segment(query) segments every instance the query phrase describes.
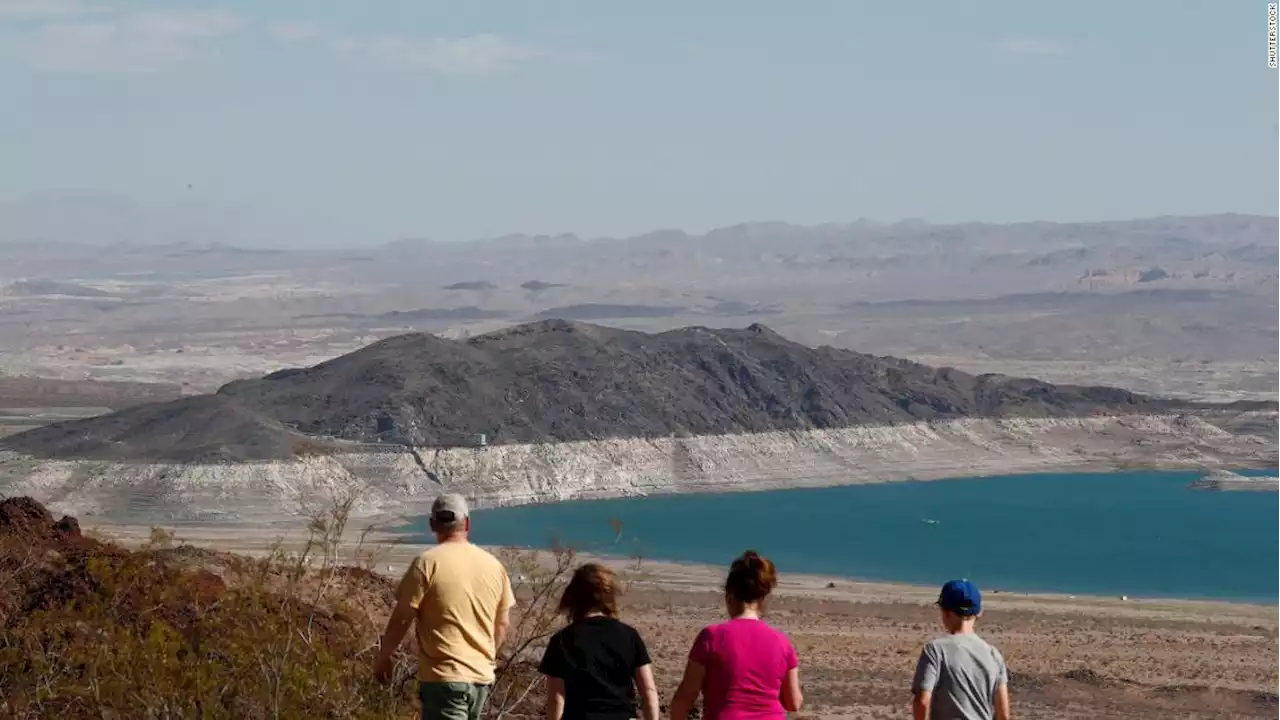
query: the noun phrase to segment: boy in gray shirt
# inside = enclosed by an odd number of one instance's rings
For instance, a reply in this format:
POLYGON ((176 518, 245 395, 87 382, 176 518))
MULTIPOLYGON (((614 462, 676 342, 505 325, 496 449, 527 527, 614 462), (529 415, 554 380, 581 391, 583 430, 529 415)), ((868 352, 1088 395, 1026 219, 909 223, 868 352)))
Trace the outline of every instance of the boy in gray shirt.
POLYGON ((912 682, 914 720, 1011 720, 1011 715, 1006 664, 999 651, 973 632, 974 626, 981 613, 981 595, 976 585, 967 580, 954 580, 943 585, 938 602, 942 622, 948 634, 928 643, 920 656, 912 682))

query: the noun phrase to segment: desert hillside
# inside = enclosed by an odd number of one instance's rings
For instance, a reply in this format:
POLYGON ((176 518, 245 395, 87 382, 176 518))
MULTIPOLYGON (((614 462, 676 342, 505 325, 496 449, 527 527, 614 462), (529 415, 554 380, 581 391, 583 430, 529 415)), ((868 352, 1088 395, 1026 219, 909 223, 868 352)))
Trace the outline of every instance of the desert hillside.
POLYGON ((458 341, 423 333, 396 336, 312 367, 279 371, 259 379, 230 382, 214 394, 137 407, 90 419, 58 423, 7 438, 6 447, 32 456, 130 460, 217 461, 291 458, 304 444, 352 449, 351 442, 436 448, 472 445, 482 433, 489 444, 586 441, 614 438, 653 438, 819 430, 968 418, 1062 418, 1168 412, 1198 407, 1190 403, 1146 397, 1115 388, 1062 385, 996 375, 979 375, 827 347, 811 348, 788 340, 759 324, 743 329, 686 328, 654 334, 549 319, 458 341))

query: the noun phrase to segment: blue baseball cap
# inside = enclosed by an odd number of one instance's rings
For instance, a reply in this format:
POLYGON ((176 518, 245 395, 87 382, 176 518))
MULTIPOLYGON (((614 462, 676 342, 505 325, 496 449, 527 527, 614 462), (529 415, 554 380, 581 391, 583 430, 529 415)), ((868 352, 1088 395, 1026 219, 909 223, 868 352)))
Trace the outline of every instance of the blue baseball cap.
POLYGON ((942 588, 937 603, 941 608, 963 616, 977 616, 981 610, 981 594, 977 586, 967 579, 948 581, 942 588))

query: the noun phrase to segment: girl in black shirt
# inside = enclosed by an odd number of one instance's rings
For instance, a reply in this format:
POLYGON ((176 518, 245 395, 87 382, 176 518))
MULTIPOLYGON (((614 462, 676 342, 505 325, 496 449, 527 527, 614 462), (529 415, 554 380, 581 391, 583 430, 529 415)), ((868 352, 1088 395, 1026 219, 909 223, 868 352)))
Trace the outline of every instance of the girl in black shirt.
POLYGON ((548 684, 546 710, 546 720, 631 720, 640 716, 645 720, 658 720, 659 700, 645 643, 634 629, 617 619, 616 579, 612 571, 592 562, 577 568, 562 597, 558 609, 570 619, 570 624, 551 638, 539 667, 548 684), (636 713, 637 689, 642 700, 643 716, 636 713))

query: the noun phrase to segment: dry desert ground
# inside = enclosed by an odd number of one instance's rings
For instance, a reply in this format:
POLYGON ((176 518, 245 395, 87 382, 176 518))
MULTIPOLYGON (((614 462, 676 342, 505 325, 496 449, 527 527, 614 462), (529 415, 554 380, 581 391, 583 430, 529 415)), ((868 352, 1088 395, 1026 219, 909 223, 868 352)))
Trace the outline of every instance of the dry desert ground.
MULTIPOLYGON (((1171 718, 1274 718, 1277 713, 1277 607, 1272 605, 989 592, 979 631, 1002 650, 1010 667, 1016 717, 1032 719, 1171 718)), ((801 718, 897 718, 909 716, 909 682, 919 648, 939 630, 932 588, 789 574, 782 568, 782 583, 768 606, 768 620, 789 634, 800 653, 807 704, 801 718)), ((700 628, 721 618, 720 567, 593 557, 613 566, 627 581, 623 618, 637 627, 648 642, 665 701, 677 685, 689 645, 700 628)), ((298 538, 261 531, 192 526, 176 528, 177 541, 251 554, 298 543, 298 538)), ((400 542, 393 536, 379 533, 368 538, 378 570, 395 578, 423 546, 400 542)), ((143 543, 151 530, 140 526, 100 525, 94 531, 127 544, 143 543)))

